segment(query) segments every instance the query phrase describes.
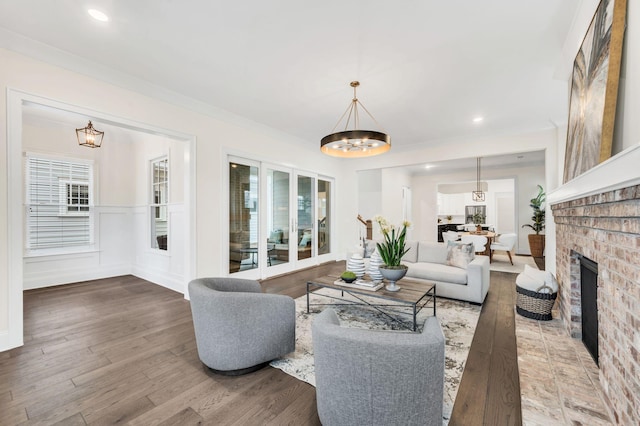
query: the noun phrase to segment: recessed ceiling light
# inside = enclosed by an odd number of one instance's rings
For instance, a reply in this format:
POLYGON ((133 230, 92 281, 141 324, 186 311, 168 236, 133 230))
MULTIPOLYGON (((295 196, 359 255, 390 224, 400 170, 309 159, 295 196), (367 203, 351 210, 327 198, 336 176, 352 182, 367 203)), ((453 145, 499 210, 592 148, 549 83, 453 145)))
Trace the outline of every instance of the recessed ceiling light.
POLYGON ((479 116, 474 118, 473 117, 473 122, 475 123, 479 123, 483 121, 484 119, 485 118, 479 116))
POLYGON ((97 20, 102 22, 106 22, 109 21, 109 17, 103 12, 99 10, 95 9, 89 9, 88 12, 90 16, 97 20))
POLYGON ((425 169, 429 169, 435 167, 434 165, 428 164, 424 166, 425 169))

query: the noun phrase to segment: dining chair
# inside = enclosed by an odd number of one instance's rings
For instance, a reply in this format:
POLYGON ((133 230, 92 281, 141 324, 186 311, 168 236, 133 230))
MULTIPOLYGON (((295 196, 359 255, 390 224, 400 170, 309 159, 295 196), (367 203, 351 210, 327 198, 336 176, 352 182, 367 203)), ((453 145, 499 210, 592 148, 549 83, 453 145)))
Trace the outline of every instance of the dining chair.
POLYGON ((454 231, 448 231, 443 233, 442 234, 443 242, 446 243, 449 241, 456 241, 460 238, 458 233, 454 231))
POLYGON ((514 247, 518 236, 514 233, 507 233, 499 236, 497 240, 493 242, 490 246, 490 263, 492 260, 494 250, 502 251, 506 251, 509 257, 510 262, 513 266, 513 259, 512 261, 511 251, 514 247))
POLYGON ((463 244, 474 243, 474 249, 476 253, 483 253, 487 251, 487 244, 488 240, 486 236, 472 235, 464 235, 461 237, 461 241, 463 244))

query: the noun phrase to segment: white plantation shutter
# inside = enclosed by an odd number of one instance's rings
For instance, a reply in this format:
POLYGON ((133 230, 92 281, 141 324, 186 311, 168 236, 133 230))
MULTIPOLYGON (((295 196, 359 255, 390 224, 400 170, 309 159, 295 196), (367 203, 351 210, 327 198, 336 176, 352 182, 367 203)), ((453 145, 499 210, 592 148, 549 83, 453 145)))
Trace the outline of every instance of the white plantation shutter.
POLYGON ((93 209, 92 190, 92 164, 84 162, 26 156, 26 222, 27 226, 26 239, 27 249, 32 251, 36 250, 88 245, 93 243, 92 213, 93 209))

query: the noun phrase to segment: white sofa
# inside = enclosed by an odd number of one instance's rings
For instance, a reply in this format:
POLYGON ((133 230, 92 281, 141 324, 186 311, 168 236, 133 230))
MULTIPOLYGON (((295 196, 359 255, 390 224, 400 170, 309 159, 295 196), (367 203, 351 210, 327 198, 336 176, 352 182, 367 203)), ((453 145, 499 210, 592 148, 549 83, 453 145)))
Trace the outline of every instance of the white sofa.
POLYGON ((402 263, 408 266, 406 277, 427 282, 436 282, 436 297, 443 297, 467 301, 478 304, 482 304, 487 294, 490 284, 490 264, 488 256, 477 255, 469 264, 466 269, 448 265, 447 260, 448 251, 446 244, 434 242, 421 242, 414 241, 406 243, 409 250, 403 258, 402 263))

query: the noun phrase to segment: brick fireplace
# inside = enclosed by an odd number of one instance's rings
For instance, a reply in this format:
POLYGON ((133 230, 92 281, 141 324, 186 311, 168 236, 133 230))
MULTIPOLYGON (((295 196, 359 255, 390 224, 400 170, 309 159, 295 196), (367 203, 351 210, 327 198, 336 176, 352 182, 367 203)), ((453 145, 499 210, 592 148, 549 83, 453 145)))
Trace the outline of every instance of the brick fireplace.
MULTIPOLYGON (((593 176, 582 179, 579 183, 593 183, 594 187, 571 190, 578 195, 568 196, 557 193, 549 198, 556 231, 556 273, 559 284, 559 310, 565 328, 572 337, 582 338, 582 317, 580 273, 580 257, 586 257, 597 263, 597 318, 598 324, 597 341, 600 371, 599 376, 607 403, 613 419, 619 424, 640 424, 640 185, 636 182, 640 174, 637 164, 632 161, 626 170, 632 175, 630 179, 621 178, 619 182, 614 184, 600 183, 598 177, 619 173, 620 162, 627 160, 617 159, 598 169, 593 176), (620 187, 629 183, 634 185, 620 187)), ((634 149, 631 154, 635 161, 640 154, 640 149, 634 149)))

